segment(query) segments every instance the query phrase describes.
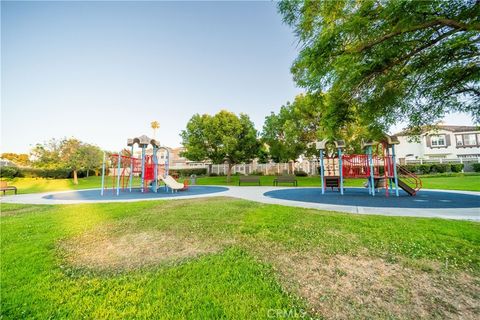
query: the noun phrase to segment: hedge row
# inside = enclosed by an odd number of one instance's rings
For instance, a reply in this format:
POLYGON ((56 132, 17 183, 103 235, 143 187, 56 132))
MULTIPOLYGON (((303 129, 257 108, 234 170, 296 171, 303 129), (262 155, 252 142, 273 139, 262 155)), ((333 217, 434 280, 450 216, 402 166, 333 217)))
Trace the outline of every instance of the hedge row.
POLYGON ((474 163, 473 165, 472 163, 473 170, 476 172, 480 172, 480 163, 474 163))
MULTIPOLYGON (((0 170, 0 178, 13 178, 17 177, 38 178, 51 178, 58 179, 73 178, 73 172, 71 169, 61 168, 52 169, 34 168, 21 168, 10 166, 2 166, 0 170)), ((77 171, 77 175, 79 178, 86 177, 88 171, 84 170, 77 171)), ((93 175, 96 173, 90 169, 89 175, 93 175)))
POLYGON ((191 169, 175 169, 169 170, 169 174, 172 175, 182 177, 188 177, 194 174, 198 176, 206 175, 207 173, 207 169, 205 168, 193 168, 191 169))
POLYGON ((464 169, 464 164, 459 164, 441 163, 443 164, 437 163, 439 164, 423 164, 407 165, 403 166, 408 170, 415 173, 420 174, 440 173, 451 172, 460 172, 464 169))
MULTIPOLYGON (((295 170, 294 173, 294 175, 300 177, 304 177, 308 176, 308 173, 304 171, 299 171, 295 170)), ((263 176, 265 175, 263 171, 254 171, 249 174, 249 175, 256 176, 263 176)), ((225 174, 223 173, 218 174, 213 172, 209 174, 210 177, 223 176, 225 176, 225 174)), ((232 176, 239 176, 243 174, 238 173, 233 174, 232 172, 232 176)), ((280 174, 270 174, 266 176, 277 176, 280 174)))

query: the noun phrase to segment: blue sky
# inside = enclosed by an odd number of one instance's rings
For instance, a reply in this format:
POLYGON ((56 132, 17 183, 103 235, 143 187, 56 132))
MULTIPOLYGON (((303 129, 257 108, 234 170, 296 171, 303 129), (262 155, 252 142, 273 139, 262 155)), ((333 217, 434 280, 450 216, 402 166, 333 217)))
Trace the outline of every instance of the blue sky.
MULTIPOLYGON (((171 146, 180 146, 179 134, 193 113, 215 113, 222 109, 248 113, 260 130, 264 117, 301 92, 294 84, 289 69, 298 52, 295 39, 290 29, 283 24, 273 2, 2 2, 1 24, 2 136, 2 152, 27 152, 32 145, 49 139, 74 136, 82 140, 110 150, 117 150, 123 147, 128 137, 144 134, 151 135, 150 122, 156 120, 160 122, 160 129, 157 136, 162 143, 171 146)), ((469 124, 468 116, 456 115, 446 119, 450 123, 469 124)))

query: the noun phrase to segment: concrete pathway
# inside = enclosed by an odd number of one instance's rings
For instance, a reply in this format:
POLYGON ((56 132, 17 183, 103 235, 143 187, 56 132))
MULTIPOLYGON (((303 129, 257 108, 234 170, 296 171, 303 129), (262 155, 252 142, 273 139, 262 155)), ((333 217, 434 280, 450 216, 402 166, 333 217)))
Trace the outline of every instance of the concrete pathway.
POLYGON ((467 208, 415 208, 395 207, 393 202, 391 207, 381 207, 348 205, 330 204, 314 202, 308 202, 288 200, 269 197, 264 195, 266 192, 278 190, 286 190, 291 188, 281 187, 272 187, 262 186, 242 187, 230 186, 224 191, 205 194, 185 196, 178 195, 174 197, 150 198, 146 199, 142 198, 135 199, 107 200, 84 200, 80 199, 72 200, 67 200, 47 199, 48 196, 74 192, 76 191, 68 191, 28 194, 2 197, 1 202, 5 203, 36 204, 68 204, 114 202, 127 202, 157 200, 175 200, 222 196, 238 198, 253 201, 270 204, 335 211, 357 214, 369 214, 389 216, 399 216, 422 217, 480 221, 480 192, 457 191, 443 190, 427 190, 431 192, 448 192, 454 195, 457 194, 478 196, 479 201, 478 206, 467 208))

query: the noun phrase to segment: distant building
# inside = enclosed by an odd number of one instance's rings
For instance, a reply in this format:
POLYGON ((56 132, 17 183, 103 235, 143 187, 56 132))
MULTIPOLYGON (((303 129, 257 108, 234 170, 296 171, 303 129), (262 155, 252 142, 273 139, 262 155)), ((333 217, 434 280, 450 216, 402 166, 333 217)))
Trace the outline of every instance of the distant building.
POLYGON ((401 132, 394 135, 398 137, 400 143, 396 148, 397 159, 400 161, 418 159, 465 159, 480 158, 480 131, 478 127, 474 126, 465 126, 447 125, 439 124, 436 130, 426 131, 421 134, 419 141, 413 141, 408 137, 407 132, 401 132))
MULTIPOLYGON (((180 154, 186 149, 182 147, 173 148, 167 147, 169 154, 169 164, 170 168, 175 168, 179 169, 184 168, 194 168, 199 167, 203 168, 210 162, 206 161, 197 162, 189 160, 180 154)), ((157 154, 159 163, 162 164, 164 163, 167 156, 167 151, 164 149, 160 149, 157 154)), ((153 151, 152 147, 146 150, 146 154, 151 155, 153 151)), ((141 150, 136 150, 135 155, 137 157, 141 157, 141 150)))
POLYGON ((16 167, 17 165, 13 162, 11 160, 0 158, 0 165, 1 167, 6 166, 12 166, 16 167))

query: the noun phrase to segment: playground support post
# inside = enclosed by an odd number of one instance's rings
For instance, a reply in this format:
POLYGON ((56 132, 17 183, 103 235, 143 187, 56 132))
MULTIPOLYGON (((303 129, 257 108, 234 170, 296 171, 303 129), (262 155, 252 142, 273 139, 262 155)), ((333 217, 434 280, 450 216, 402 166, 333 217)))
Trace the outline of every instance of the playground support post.
POLYGON ((101 189, 101 196, 105 195, 104 194, 104 189, 105 173, 105 166, 106 158, 106 154, 107 153, 103 152, 103 157, 102 168, 102 172, 101 189))
POLYGON ((129 189, 130 193, 132 191, 133 173, 133 167, 134 157, 133 152, 134 154, 134 148, 133 143, 131 147, 130 162, 130 167, 129 184, 129 189))
POLYGON ((394 173, 395 191, 395 193, 397 197, 399 196, 398 183, 397 167, 396 164, 395 147, 394 143, 393 145, 392 143, 392 158, 394 173))
POLYGON ((146 146, 144 145, 142 145, 141 165, 141 191, 143 194, 144 190, 144 183, 145 165, 145 150, 146 146))
POLYGON ((323 150, 320 150, 320 168, 321 180, 322 194, 326 193, 325 192, 324 179, 324 159, 323 150))
POLYGON ((373 150, 372 146, 369 146, 368 149, 369 158, 370 172, 370 184, 371 192, 372 196, 375 196, 375 188, 374 173, 374 169, 373 154, 373 150))
POLYGON ((343 175, 342 158, 342 153, 341 148, 338 148, 339 166, 340 184, 340 192, 342 196, 344 194, 343 181, 343 175))
POLYGON ((165 170, 165 177, 169 175, 169 158, 170 156, 168 148, 165 148, 166 152, 165 170))
POLYGON ((391 177, 393 173, 392 171, 393 169, 391 165, 390 146, 391 145, 386 144, 386 156, 384 161, 385 165, 384 164, 385 171, 387 174, 387 186, 388 192, 393 192, 392 178, 391 177))
POLYGON ((158 179, 158 162, 157 153, 157 149, 154 145, 153 147, 153 152, 154 170, 154 192, 157 193, 158 179))
POLYGON ((117 177, 116 193, 117 197, 119 195, 120 187, 120 179, 121 161, 121 152, 118 153, 118 158, 117 173, 116 171, 117 177))
MULTIPOLYGON (((389 197, 389 175, 390 161, 388 149, 388 145, 386 143, 382 143, 383 157, 384 178, 385 193, 386 197, 389 197)), ((380 169, 379 171, 379 176, 380 174, 380 169)))
MULTIPOLYGON (((164 173, 164 177, 167 177, 169 174, 169 158, 170 156, 168 148, 165 147, 164 149, 166 152, 166 157, 164 165, 165 168, 164 173)), ((168 193, 168 187, 165 183, 165 189, 168 193)), ((173 193, 173 188, 172 191, 173 193)))

